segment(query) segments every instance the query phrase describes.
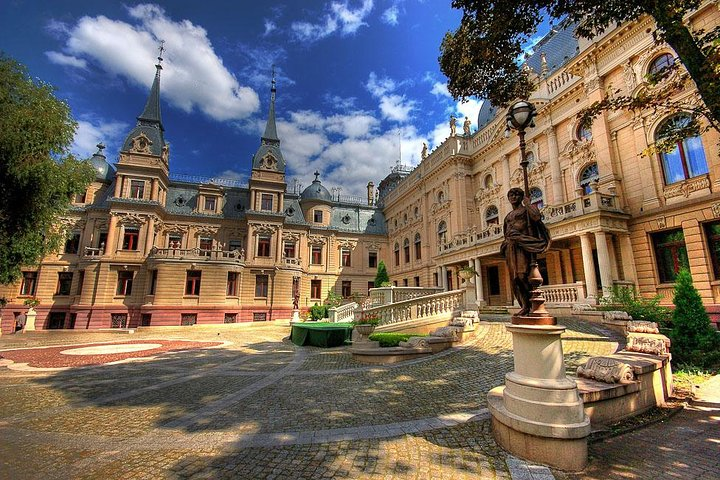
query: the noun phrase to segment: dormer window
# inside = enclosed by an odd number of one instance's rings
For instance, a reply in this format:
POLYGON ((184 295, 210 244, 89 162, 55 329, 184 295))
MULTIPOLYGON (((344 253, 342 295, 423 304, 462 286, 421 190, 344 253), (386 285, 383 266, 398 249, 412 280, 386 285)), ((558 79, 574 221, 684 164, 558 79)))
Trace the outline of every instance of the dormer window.
POLYGON ((131 180, 130 187, 130 198, 139 199, 144 199, 144 192, 145 182, 141 180, 131 180))
POLYGON ((273 209, 273 195, 264 193, 261 196, 261 210, 264 211, 272 211, 273 209))
POLYGON ((204 205, 204 209, 207 211, 215 212, 216 210, 217 199, 214 197, 206 196, 205 198, 204 205))
POLYGON ((315 210, 313 211, 314 221, 316 223, 322 223, 323 221, 323 214, 322 210, 315 210))

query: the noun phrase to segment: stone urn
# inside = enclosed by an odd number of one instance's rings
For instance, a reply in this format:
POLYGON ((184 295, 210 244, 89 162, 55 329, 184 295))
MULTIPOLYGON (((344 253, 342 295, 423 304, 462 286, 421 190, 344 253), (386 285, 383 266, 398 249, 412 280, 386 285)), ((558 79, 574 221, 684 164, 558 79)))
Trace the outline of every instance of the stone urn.
POLYGON ((467 281, 468 280, 476 275, 476 273, 474 270, 466 269, 460 269, 458 273, 460 277, 467 281))
POLYGON ((359 334, 366 338, 373 333, 376 327, 376 325, 372 324, 356 324, 355 328, 359 334))

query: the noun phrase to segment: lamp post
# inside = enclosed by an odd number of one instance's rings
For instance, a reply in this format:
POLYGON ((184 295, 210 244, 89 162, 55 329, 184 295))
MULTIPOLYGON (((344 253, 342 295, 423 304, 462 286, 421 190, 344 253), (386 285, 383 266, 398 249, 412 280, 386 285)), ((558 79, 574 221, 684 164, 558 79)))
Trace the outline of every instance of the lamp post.
MULTIPOLYGON (((526 152, 525 132, 526 128, 531 128, 535 126, 534 121, 536 114, 536 109, 533 104, 525 100, 520 100, 510 106, 506 116, 506 137, 510 136, 510 130, 516 130, 519 138, 519 145, 521 157, 520 165, 523 171, 524 193, 528 203, 530 202, 530 195, 528 175, 528 162, 526 152)), ((535 253, 530 253, 530 265, 528 275, 528 281, 531 287, 531 294, 530 301, 532 305, 532 310, 528 316, 533 317, 548 317, 548 313, 545 307, 545 300, 543 292, 539 288, 543 282, 542 276, 539 269, 535 253)), ((531 235, 535 236, 539 233, 534 231, 528 214, 528 225, 531 235)))

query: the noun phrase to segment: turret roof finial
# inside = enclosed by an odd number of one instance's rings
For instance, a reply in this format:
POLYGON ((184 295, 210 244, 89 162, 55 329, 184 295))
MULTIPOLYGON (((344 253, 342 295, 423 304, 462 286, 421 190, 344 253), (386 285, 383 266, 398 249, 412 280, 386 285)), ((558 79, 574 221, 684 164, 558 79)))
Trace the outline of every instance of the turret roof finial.
POLYGON ((98 152, 96 153, 102 154, 102 151, 107 147, 101 142, 96 145, 97 149, 98 147, 98 152))
POLYGON ((163 59, 162 55, 165 50, 164 45, 165 41, 164 40, 160 40, 159 50, 158 61, 158 67, 161 68, 160 66, 163 60, 163 59))
POLYGON ((320 174, 319 171, 316 170, 314 174, 315 176, 315 181, 319 181, 318 178, 320 174))

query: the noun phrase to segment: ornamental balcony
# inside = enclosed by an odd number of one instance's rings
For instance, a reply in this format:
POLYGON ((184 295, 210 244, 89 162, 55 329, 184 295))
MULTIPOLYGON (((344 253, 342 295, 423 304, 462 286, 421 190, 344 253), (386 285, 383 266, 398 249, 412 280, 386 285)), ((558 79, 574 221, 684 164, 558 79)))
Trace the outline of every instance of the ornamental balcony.
POLYGON ((190 249, 172 248, 163 248, 153 247, 150 252, 147 258, 157 261, 176 261, 224 263, 245 265, 245 254, 243 250, 232 250, 206 249, 194 248, 190 249))

